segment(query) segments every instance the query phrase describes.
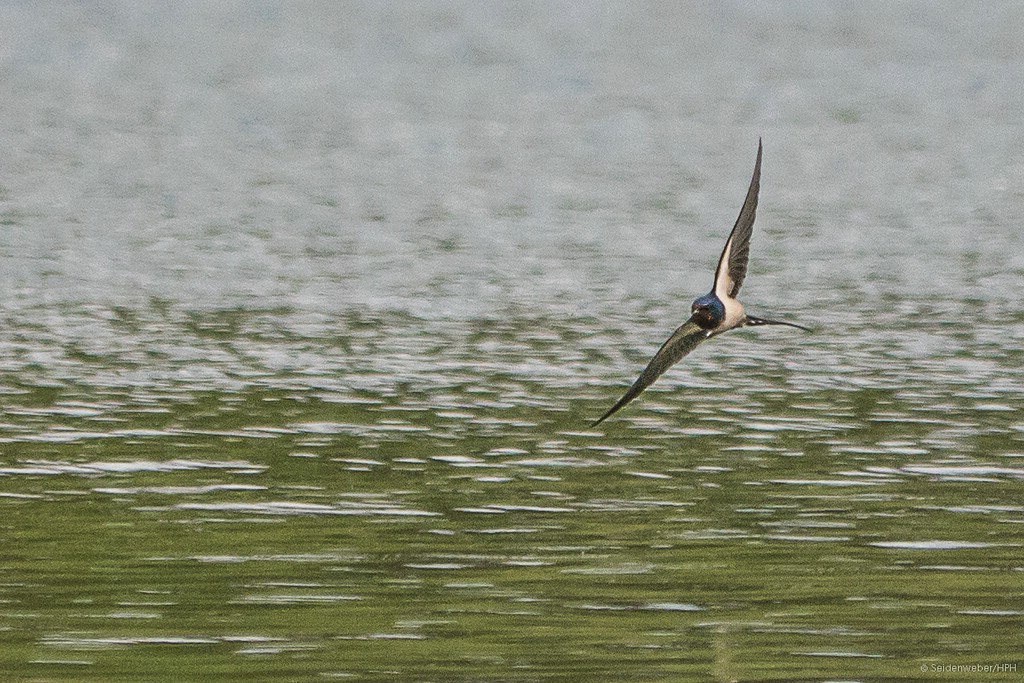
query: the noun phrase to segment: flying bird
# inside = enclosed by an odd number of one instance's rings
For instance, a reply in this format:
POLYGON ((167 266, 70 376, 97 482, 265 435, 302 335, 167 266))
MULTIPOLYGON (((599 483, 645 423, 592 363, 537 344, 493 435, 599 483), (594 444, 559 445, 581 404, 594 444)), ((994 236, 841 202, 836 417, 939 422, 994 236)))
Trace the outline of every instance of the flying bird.
POLYGON ((810 332, 808 328, 792 323, 757 317, 746 313, 743 306, 736 298, 746 275, 750 243, 758 201, 762 156, 762 146, 760 138, 753 175, 740 213, 724 247, 717 266, 712 290, 694 301, 691 308, 691 317, 678 328, 661 347, 626 393, 603 415, 590 426, 596 426, 631 402, 667 370, 707 339, 739 327, 766 325, 784 325, 810 332))

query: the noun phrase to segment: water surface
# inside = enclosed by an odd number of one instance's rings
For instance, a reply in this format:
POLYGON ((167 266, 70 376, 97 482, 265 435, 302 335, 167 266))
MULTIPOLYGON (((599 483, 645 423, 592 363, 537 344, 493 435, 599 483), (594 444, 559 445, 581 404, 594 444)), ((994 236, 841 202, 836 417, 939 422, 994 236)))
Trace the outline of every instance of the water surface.
POLYGON ((1024 397, 1024 283, 1021 11, 875 5, 852 8, 722 3, 694 10, 671 3, 576 8, 575 4, 386 6, 359 2, 292 10, 268 3, 191 10, 135 5, 0 8, 0 143, 0 508, 0 667, 11 680, 750 681, 1016 680, 1024 625, 1024 397), (744 299, 751 312, 815 328, 744 330, 710 341, 599 430, 586 427, 616 399, 710 283, 714 262, 745 192, 759 135, 765 139, 764 183, 744 299))

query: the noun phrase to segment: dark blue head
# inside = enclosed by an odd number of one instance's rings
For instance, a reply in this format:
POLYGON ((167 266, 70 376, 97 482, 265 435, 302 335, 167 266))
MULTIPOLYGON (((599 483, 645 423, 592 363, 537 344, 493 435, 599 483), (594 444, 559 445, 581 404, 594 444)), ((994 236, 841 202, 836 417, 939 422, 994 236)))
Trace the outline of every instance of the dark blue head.
POLYGON ((725 309, 724 305, 720 299, 711 292, 695 300, 692 305, 692 318, 702 329, 709 330, 716 328, 722 323, 725 317, 725 309))

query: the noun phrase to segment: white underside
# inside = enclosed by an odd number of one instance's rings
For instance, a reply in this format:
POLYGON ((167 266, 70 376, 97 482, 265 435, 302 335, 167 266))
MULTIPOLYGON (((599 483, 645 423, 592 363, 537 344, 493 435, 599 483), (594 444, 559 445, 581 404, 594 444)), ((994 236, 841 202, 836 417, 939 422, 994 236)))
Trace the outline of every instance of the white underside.
POLYGON ((719 334, 742 325, 746 318, 744 307, 737 299, 731 298, 725 298, 720 296, 725 308, 725 316, 723 322, 711 332, 714 334, 719 334))
POLYGON ((723 302, 727 302, 733 283, 733 281, 729 273, 728 261, 731 254, 732 242, 732 235, 728 240, 717 268, 717 276, 715 284, 715 293, 723 302))
POLYGON ((715 293, 725 306, 725 316, 723 322, 711 332, 713 336, 743 325, 746 318, 743 305, 736 299, 729 297, 729 293, 732 289, 734 283, 729 273, 728 263, 731 253, 733 238, 730 234, 718 266, 717 277, 715 284, 715 293))

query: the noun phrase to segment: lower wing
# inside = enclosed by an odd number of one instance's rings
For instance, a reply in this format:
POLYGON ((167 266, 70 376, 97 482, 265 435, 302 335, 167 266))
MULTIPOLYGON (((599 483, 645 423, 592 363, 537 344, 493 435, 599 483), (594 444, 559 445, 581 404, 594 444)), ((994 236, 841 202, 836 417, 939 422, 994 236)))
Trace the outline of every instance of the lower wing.
POLYGON ((710 332, 703 329, 690 319, 676 330, 668 340, 661 347, 635 382, 619 400, 602 416, 590 425, 595 427, 632 401, 669 368, 689 353, 710 336, 710 332))

